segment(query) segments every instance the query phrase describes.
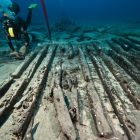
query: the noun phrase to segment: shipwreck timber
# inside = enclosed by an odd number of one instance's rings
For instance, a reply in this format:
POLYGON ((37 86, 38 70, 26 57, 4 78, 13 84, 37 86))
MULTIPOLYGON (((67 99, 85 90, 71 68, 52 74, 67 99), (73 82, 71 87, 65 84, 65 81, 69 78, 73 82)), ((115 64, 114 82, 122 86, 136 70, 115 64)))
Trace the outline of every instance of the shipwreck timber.
POLYGON ((139 42, 130 38, 120 38, 114 39, 102 42, 93 42, 81 44, 60 44, 56 43, 44 44, 37 54, 36 51, 31 54, 29 58, 24 60, 23 62, 9 78, 1 84, 0 89, 0 139, 7 140, 15 139, 20 140, 22 139, 27 140, 40 140, 44 139, 59 140, 103 140, 101 139, 110 140, 140 140, 140 126, 137 122, 140 118, 140 58, 139 60, 140 47, 139 42), (100 46, 107 46, 104 48, 100 46))

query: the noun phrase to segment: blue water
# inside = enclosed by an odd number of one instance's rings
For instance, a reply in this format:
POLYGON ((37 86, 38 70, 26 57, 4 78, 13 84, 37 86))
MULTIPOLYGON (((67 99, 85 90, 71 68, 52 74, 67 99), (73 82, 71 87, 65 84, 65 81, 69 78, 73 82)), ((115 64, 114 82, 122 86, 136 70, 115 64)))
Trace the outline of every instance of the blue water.
MULTIPOLYGON (((90 23, 94 23, 98 21, 102 22, 105 21, 109 22, 112 21, 128 21, 128 20, 132 22, 139 21, 140 19, 140 1, 138 0, 133 1, 131 0, 106 0, 108 1, 102 0, 43 0, 45 1, 49 19, 50 23, 59 21, 62 17, 69 17, 73 20, 79 22, 90 23)), ((28 7, 31 3, 37 3, 38 7, 34 10, 32 22, 34 24, 43 23, 44 18, 43 17, 42 9, 40 4, 40 0, 11 0, 17 2, 20 6, 21 9, 20 14, 23 18, 26 18, 28 7)), ((3 1, 5 0, 0 0, 4 2, 5 2, 9 0, 3 1)))
MULTIPOLYGON (((116 23, 117 24, 121 22, 122 23, 129 24, 129 23, 133 24, 137 23, 138 27, 140 23, 140 0, 134 0, 136 1, 128 0, 78 0, 44 0, 47 11, 49 22, 51 27, 56 23, 60 22, 62 18, 67 18, 76 23, 84 24, 88 25, 92 25, 96 23, 100 23, 102 24, 107 23, 112 24, 112 22, 116 23)), ((19 16, 25 19, 28 13, 28 6, 33 3, 37 3, 39 5, 33 11, 31 27, 39 27, 44 26, 42 27, 46 29, 44 25, 44 14, 43 14, 41 5, 40 0, 0 0, 0 11, 1 9, 1 5, 9 6, 10 2, 14 2, 18 3, 20 7, 20 11, 19 16)), ((0 38, 4 38, 3 34, 0 34, 0 38)), ((8 13, 10 15, 12 16, 12 13, 8 13)), ((35 31, 37 30, 32 30, 35 31)))
MULTIPOLYGON (((93 23, 98 20, 100 21, 103 20, 109 21, 112 20, 116 21, 119 20, 125 21, 125 20, 129 19, 133 21, 138 20, 140 19, 140 1, 138 0, 133 1, 131 0, 85 0, 45 0, 49 18, 51 23, 51 21, 56 21, 60 18, 64 16, 69 17, 77 21, 82 22, 84 21, 86 23, 90 22, 93 23)), ((38 7, 34 12, 33 20, 34 24, 36 22, 43 21, 42 10, 40 4, 40 0, 14 0, 20 5, 21 9, 21 10, 20 14, 24 17, 26 17, 27 9, 28 5, 31 3, 38 3, 38 7)))
MULTIPOLYGON (((107 23, 111 24, 112 22, 116 23, 120 22, 128 24, 131 23, 131 24, 135 24, 136 22, 139 27, 140 19, 140 0, 134 0, 136 1, 128 0, 79 0, 44 0, 47 11, 50 27, 54 26, 53 25, 53 23, 57 23, 61 21, 62 18, 68 18, 76 23, 84 24, 88 25, 92 25, 96 23, 103 23, 101 24, 107 23)), ((28 12, 28 6, 33 3, 37 3, 39 5, 33 11, 31 27, 33 26, 40 27, 42 26, 45 27, 44 16, 41 5, 40 0, 11 0, 13 2, 14 2, 18 3, 20 7, 20 11, 19 16, 21 16, 25 20, 28 12)), ((0 5, 5 3, 5 5, 8 5, 8 1, 10 1, 10 0, 0 0, 1 4, 0 5)))

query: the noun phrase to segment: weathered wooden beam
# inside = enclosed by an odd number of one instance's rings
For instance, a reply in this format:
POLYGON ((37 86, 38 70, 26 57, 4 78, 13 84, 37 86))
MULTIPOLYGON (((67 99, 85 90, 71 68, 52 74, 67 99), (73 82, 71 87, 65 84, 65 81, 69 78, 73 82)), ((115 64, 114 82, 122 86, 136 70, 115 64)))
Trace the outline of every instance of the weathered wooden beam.
POLYGON ((63 92, 60 86, 61 73, 63 72, 61 72, 62 70, 60 65, 57 75, 56 73, 55 83, 54 85, 53 92, 54 104, 57 112, 57 116, 60 123, 61 129, 62 127, 62 132, 63 132, 67 139, 72 140, 76 139, 76 134, 72 121, 70 117, 69 111, 66 104, 64 100, 64 97, 63 92))
POLYGON ((28 59, 25 59, 18 67, 15 71, 15 73, 14 71, 11 75, 11 77, 15 78, 19 78, 29 65, 35 57, 37 53, 38 52, 35 52, 31 53, 31 54, 28 59))
POLYGON ((93 82, 91 77, 89 69, 87 64, 86 61, 83 51, 80 48, 81 61, 85 61, 82 63, 85 63, 84 66, 86 69, 88 77, 90 77, 90 80, 86 87, 87 96, 89 101, 89 104, 91 111, 92 116, 94 120, 97 131, 99 137, 103 137, 107 138, 111 136, 112 134, 113 136, 113 133, 106 118, 104 114, 103 108, 100 98, 98 94, 94 88, 93 86, 93 82))
POLYGON ((91 113, 93 117, 96 127, 97 131, 99 137, 103 137, 108 138, 112 136, 113 134, 113 133, 106 118, 104 114, 103 107, 99 98, 99 97, 96 92, 95 89, 94 90, 91 84, 88 84, 87 87, 87 92, 89 103, 91 109, 91 113))
POLYGON ((0 107, 1 105, 0 112, 0 124, 2 124, 6 118, 3 116, 7 116, 13 108, 14 105, 22 94, 24 90, 25 90, 27 86, 34 74, 36 70, 45 56, 47 51, 48 47, 44 47, 46 48, 43 48, 33 61, 29 66, 25 72, 23 73, 22 78, 17 80, 10 88, 7 92, 6 97, 2 98, 2 100, 0 102, 0 107))
POLYGON ((119 54, 120 54, 125 57, 133 64, 140 70, 140 59, 139 55, 132 52, 131 51, 127 52, 123 50, 120 46, 120 45, 115 44, 113 41, 110 41, 108 40, 106 41, 111 48, 113 50, 119 54))
POLYGON ((133 38, 128 36, 128 37, 125 38, 135 43, 140 45, 140 40, 137 40, 133 38))
POLYGON ((23 139, 24 140, 33 140, 34 139, 33 136, 33 131, 32 133, 33 130, 34 118, 32 118, 29 125, 25 135, 23 139))
POLYGON ((76 113, 75 116, 76 114, 75 122, 78 122, 79 120, 79 115, 78 111, 79 113, 78 100, 78 92, 77 88, 75 88, 73 87, 71 92, 72 92, 71 96, 72 108, 75 108, 76 109, 76 113))
POLYGON ((128 40, 124 38, 121 38, 119 39, 121 43, 122 42, 125 46, 125 44, 129 46, 130 48, 134 48, 136 51, 140 51, 140 47, 135 44, 129 40, 128 40))
POLYGON ((126 51, 130 50, 130 47, 119 40, 119 38, 112 38, 111 40, 115 43, 119 45, 126 51))
MULTIPOLYGON (((55 55, 55 53, 57 48, 56 46, 52 48, 51 47, 51 51, 43 61, 45 65, 41 66, 41 68, 40 68, 33 84, 29 88, 30 90, 25 94, 28 94, 28 99, 23 103, 25 104, 29 104, 26 109, 23 113, 23 115, 18 125, 13 131, 13 133, 18 139, 22 139, 22 138, 24 135, 28 127, 28 125, 30 121, 33 116, 37 103, 38 100, 37 100, 40 95, 41 94, 43 89, 46 82, 47 77, 49 70, 51 64, 55 55), (30 101, 27 100, 30 98, 32 97, 32 100, 30 101)), ((23 105, 22 103, 22 107, 23 109, 23 105)))
POLYGON ((132 88, 130 82, 132 81, 127 81, 127 79, 123 76, 125 75, 121 75, 118 71, 114 64, 115 63, 112 63, 108 57, 104 54, 104 56, 102 58, 105 63, 110 70, 113 74, 117 80, 118 81, 125 92, 130 100, 131 101, 133 102, 134 106, 138 109, 140 109, 140 100, 136 93, 135 92, 132 88))
MULTIPOLYGON (((95 56, 92 56, 92 53, 89 53, 89 56, 93 63, 93 65, 94 65, 99 76, 105 89, 107 93, 111 103, 114 109, 114 111, 116 114, 120 122, 121 123, 124 130, 129 140, 133 140, 135 137, 135 133, 134 135, 135 128, 133 129, 133 131, 132 131, 127 122, 128 121, 127 119, 129 118, 125 117, 125 113, 121 113, 121 112, 117 106, 116 107, 116 102, 115 104, 117 97, 116 99, 116 95, 115 97, 117 90, 116 92, 115 88, 113 88, 109 82, 109 78, 108 80, 107 77, 105 73, 102 69, 96 57, 95 59, 95 56)), ((134 126, 135 127, 135 124, 134 126)))
POLYGON ((112 57, 115 62, 119 65, 130 75, 131 75, 134 80, 138 83, 140 83, 140 73, 138 69, 127 60, 127 59, 120 55, 115 52, 116 51, 110 50, 108 55, 112 57))
POLYGON ((84 54, 80 47, 79 48, 79 55, 80 53, 79 57, 81 68, 84 78, 85 81, 88 82, 91 80, 90 77, 90 75, 88 69, 88 65, 87 67, 86 62, 84 54))
POLYGON ((6 80, 0 85, 0 98, 7 92, 11 85, 14 81, 13 78, 10 78, 6 80))
POLYGON ((74 57, 74 53, 73 46, 69 43, 66 48, 67 48, 68 59, 73 59, 74 57))

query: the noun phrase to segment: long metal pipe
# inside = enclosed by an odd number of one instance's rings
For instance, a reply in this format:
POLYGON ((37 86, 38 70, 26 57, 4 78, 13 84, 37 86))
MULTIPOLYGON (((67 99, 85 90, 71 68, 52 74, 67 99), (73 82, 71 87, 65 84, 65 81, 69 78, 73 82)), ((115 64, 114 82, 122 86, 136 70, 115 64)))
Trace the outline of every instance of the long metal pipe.
POLYGON ((42 8, 44 16, 45 22, 47 27, 49 39, 49 40, 53 39, 51 37, 51 32, 50 28, 49 23, 47 12, 47 11, 44 0, 40 0, 40 1, 42 8))

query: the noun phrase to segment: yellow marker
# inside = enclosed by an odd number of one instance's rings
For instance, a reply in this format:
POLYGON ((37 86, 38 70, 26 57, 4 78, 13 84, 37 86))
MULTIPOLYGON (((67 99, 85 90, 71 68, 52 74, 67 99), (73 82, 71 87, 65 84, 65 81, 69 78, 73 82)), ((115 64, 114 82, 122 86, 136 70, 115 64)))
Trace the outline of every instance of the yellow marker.
POLYGON ((14 32, 12 27, 11 27, 9 28, 8 29, 8 30, 10 37, 15 37, 14 32))

